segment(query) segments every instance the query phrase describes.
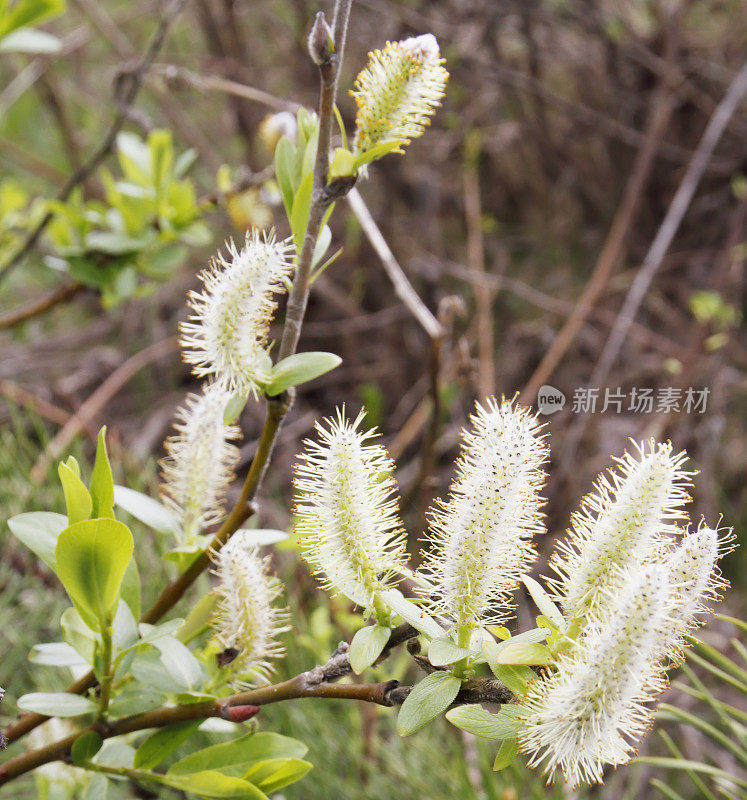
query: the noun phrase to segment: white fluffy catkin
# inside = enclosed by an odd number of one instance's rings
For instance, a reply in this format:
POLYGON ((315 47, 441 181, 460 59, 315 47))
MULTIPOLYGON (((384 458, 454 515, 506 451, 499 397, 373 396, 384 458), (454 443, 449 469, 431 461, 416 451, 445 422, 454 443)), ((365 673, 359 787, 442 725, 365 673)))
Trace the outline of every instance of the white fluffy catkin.
POLYGON ((435 611, 451 618, 464 636, 478 624, 503 622, 510 615, 512 594, 522 575, 529 570, 537 555, 533 543, 534 536, 544 532, 541 490, 546 478, 543 466, 548 456, 548 447, 535 414, 504 399, 500 403, 491 398, 483 405, 477 404, 469 429, 462 432, 462 447, 448 499, 439 501, 430 514, 429 539, 433 547, 424 558, 423 573, 436 589, 431 595, 435 611))
POLYGON ((614 574, 614 568, 650 563, 663 558, 675 534, 679 533, 678 523, 687 520, 683 507, 691 500, 687 492, 692 474, 681 468, 687 456, 684 452, 675 454, 670 443, 660 445, 652 440, 634 446, 633 452, 626 452, 617 460, 617 469, 599 476, 594 491, 583 500, 580 510, 574 514, 568 536, 557 545, 551 564, 558 576, 551 581, 567 616, 593 610, 599 597, 603 596, 606 581, 614 574))
POLYGON ((228 256, 218 255, 200 276, 204 286, 202 293, 190 292, 189 303, 194 313, 181 326, 184 360, 192 365, 195 375, 209 378, 233 392, 257 395, 262 384, 268 380, 271 363, 267 348, 270 322, 277 306, 276 296, 285 290, 285 282, 293 269, 292 248, 288 242, 275 240, 274 233, 260 235, 256 230, 247 236, 244 246, 240 251, 231 240, 227 244, 228 256))
POLYGON ((555 664, 556 671, 531 682, 526 693, 519 701, 523 711, 523 726, 518 735, 520 749, 529 756, 529 766, 542 766, 550 779, 558 769, 570 784, 601 782, 604 765, 624 765, 635 751, 635 744, 650 726, 652 713, 650 702, 666 687, 659 664, 661 653, 660 628, 667 611, 669 592, 668 571, 664 565, 656 564, 634 572, 617 571, 617 585, 612 589, 604 617, 592 618, 572 651, 559 657, 555 664))
POLYGON ((373 603, 378 592, 393 585, 395 574, 406 565, 405 538, 398 514, 395 480, 392 476, 394 465, 383 446, 371 442, 377 433, 360 429, 365 411, 352 422, 345 418, 343 408, 335 417, 316 424, 318 441, 309 440, 296 468, 295 491, 296 529, 300 535, 303 555, 318 573, 325 576, 327 588, 339 591, 360 606, 367 607, 373 603))
MULTIPOLYGON (((226 666, 230 671, 232 685, 246 687, 265 680, 271 671, 271 661, 283 655, 285 649, 276 637, 289 629, 287 611, 276 603, 282 593, 282 583, 269 572, 269 560, 260 557, 255 547, 245 540, 244 532, 239 531, 213 557, 217 585, 214 591, 218 599, 216 612, 212 624, 221 647, 233 657, 226 666)), ((252 532, 246 532, 247 539, 252 532)))
POLYGON ((238 448, 230 442, 240 435, 237 427, 223 424, 224 410, 231 395, 221 386, 215 384, 206 387, 201 395, 191 394, 187 396, 185 404, 177 411, 174 426, 176 433, 165 441, 166 457, 161 461, 162 483, 161 492, 165 503, 174 511, 182 525, 185 543, 190 541, 206 527, 220 519, 224 494, 233 476, 233 469, 239 457, 238 448))

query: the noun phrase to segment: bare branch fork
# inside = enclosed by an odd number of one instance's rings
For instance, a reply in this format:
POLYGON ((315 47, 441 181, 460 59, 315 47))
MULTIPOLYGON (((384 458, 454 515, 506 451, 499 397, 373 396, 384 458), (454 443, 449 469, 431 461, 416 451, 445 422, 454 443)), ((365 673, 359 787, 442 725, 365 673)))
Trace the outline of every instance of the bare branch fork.
MULTIPOLYGON (((352 0, 337 0, 334 13, 334 47, 319 64, 321 83, 319 114, 319 142, 313 173, 313 189, 308 225, 288 303, 278 359, 283 359, 296 351, 310 290, 313 253, 324 215, 330 204, 350 190, 355 182, 351 178, 335 181, 328 185, 329 155, 336 89, 346 36, 346 32, 352 0)), ((238 500, 212 539, 208 548, 179 576, 166 586, 154 604, 143 616, 141 622, 154 624, 173 608, 199 576, 210 566, 209 551, 219 551, 254 511, 254 500, 262 484, 280 428, 293 400, 293 391, 268 399, 265 421, 257 448, 238 500)), ((167 19, 173 19, 187 0, 173 0, 153 41, 160 40, 157 47, 151 44, 134 74, 130 90, 123 102, 131 103, 145 71, 152 61, 169 25, 163 26, 167 19)), ((2 731, 8 742, 13 742, 49 718, 38 713, 26 713, 2 731)), ((69 686, 68 693, 83 694, 96 683, 92 670, 69 686)), ((117 136, 114 131, 109 147, 117 136)), ((317 22, 325 22, 322 14, 317 22)))

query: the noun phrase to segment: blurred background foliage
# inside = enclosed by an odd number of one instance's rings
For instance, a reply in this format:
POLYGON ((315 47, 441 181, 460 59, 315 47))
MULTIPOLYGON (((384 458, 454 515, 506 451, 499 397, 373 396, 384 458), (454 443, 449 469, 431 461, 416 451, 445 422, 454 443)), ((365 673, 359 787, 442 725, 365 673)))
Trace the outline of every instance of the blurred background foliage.
MULTIPOLYGON (((747 55, 747 4, 737 0, 355 0, 339 108, 350 129, 355 107, 347 93, 368 52, 389 40, 429 31, 437 35, 451 75, 446 101, 427 137, 376 165, 358 187, 412 285, 449 331, 437 349, 399 299, 353 213, 346 207, 334 217, 332 250, 344 251, 315 284, 300 347, 338 352, 344 365, 301 391, 278 443, 261 507, 262 527, 287 527, 291 464, 314 420, 344 402, 353 413, 364 403, 398 464, 403 513, 416 554, 427 506, 448 484, 460 428, 476 396, 524 391, 590 284, 600 283, 590 310, 545 381, 566 395, 566 407, 548 419, 552 448, 545 558, 586 486, 631 437, 658 436, 688 450, 696 475, 692 518, 719 519, 744 535, 747 474, 744 308, 747 199, 747 106, 743 101, 731 118, 601 392, 596 414, 573 413, 573 391, 588 384, 621 305, 710 119, 747 55), (709 389, 706 411, 599 412, 604 389, 709 389)), ((21 0, 0 3, 0 266, 46 213, 54 215, 40 240, 0 285, 0 517, 62 505, 50 468, 60 447, 82 459, 92 454, 94 430, 106 422, 119 475, 134 488, 155 491, 158 459, 177 404, 195 383, 179 359, 174 334, 186 315, 185 296, 216 246, 254 224, 288 233, 271 164, 277 132, 268 115, 316 105, 317 77, 304 41, 319 4, 305 0, 191 0, 173 27, 131 106, 122 104, 123 84, 158 23, 164 3, 151 0, 21 0), (61 186, 90 159, 118 113, 123 123, 107 158, 62 201, 54 200, 61 186), (49 309, 18 322, 20 312, 49 298, 49 309)), ((572 796, 522 769, 491 774, 492 751, 442 722, 402 742, 387 710, 308 701, 263 710, 260 724, 306 740, 316 769, 286 797, 489 798, 572 796)), ((738 753, 710 730, 670 713, 644 745, 646 758, 684 758, 744 777, 744 678, 700 651, 674 683, 666 702, 723 732, 738 753)), ((59 672, 27 663, 30 645, 59 638, 54 621, 65 602, 61 586, 3 530, 0 536, 0 685, 7 687, 6 709, 42 672, 50 688, 63 685, 59 672)), ((350 609, 318 591, 292 551, 275 553, 296 621, 282 675, 310 667, 355 630, 350 609)), ((709 774, 674 772, 653 761, 613 774, 598 796, 738 797, 740 791, 709 774)), ((703 639, 744 671, 744 635, 726 620, 713 620, 703 639)), ((724 613, 745 617, 745 550, 738 547, 724 565, 733 586, 724 613)), ((240 473, 249 463, 262 420, 262 408, 250 402, 240 421, 245 432, 240 473)), ((152 562, 139 564, 156 588, 165 580, 154 539, 152 562)), ((35 798, 33 782, 11 784, 7 797, 35 798)), ((382 677, 404 677, 405 659, 380 668, 382 677)))

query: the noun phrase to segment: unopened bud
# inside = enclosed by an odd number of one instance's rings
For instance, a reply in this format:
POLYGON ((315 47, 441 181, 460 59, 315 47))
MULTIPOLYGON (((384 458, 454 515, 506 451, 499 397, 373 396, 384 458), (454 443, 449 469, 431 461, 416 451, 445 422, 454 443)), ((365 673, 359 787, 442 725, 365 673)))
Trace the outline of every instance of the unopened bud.
POLYGON ((334 49, 332 31, 326 20, 324 13, 321 11, 316 14, 315 21, 308 38, 308 47, 311 59, 315 64, 320 65, 327 63, 334 49))

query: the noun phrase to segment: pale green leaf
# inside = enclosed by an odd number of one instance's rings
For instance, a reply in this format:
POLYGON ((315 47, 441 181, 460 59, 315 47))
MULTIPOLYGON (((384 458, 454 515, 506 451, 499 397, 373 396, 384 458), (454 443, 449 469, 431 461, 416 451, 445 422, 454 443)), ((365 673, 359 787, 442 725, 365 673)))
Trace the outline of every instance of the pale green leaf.
POLYGON ((114 503, 113 477, 106 446, 106 426, 99 430, 95 460, 91 476, 92 517, 114 517, 113 507, 114 503))
POLYGON ((66 642, 53 642, 34 645, 29 655, 29 660, 36 664, 59 667, 86 667, 88 663, 73 647, 66 642))
POLYGON ((552 654, 548 647, 540 643, 527 643, 510 641, 498 652, 496 660, 498 664, 519 665, 543 665, 549 663, 552 659, 552 654))
POLYGON ((533 599, 537 607, 547 619, 555 625, 559 630, 564 630, 565 626, 565 622, 562 614, 545 590, 539 583, 528 575, 523 575, 522 580, 533 599))
POLYGON ((271 794, 301 779, 311 770, 313 765, 309 761, 293 758, 271 759, 260 762, 251 767, 242 778, 249 781, 266 794, 271 794))
POLYGON ((493 771, 499 771, 509 766, 518 755, 518 742, 515 738, 504 740, 501 745, 496 756, 493 766, 493 771))
POLYGON ((462 705, 448 711, 445 716, 452 724, 461 729, 480 737, 488 739, 501 739, 514 738, 521 725, 517 720, 514 713, 504 711, 505 706, 496 713, 491 713, 479 705, 462 705))
POLYGON ((181 526, 175 515, 160 502, 142 493, 123 486, 114 485, 114 498, 115 504, 138 520, 154 530, 179 537, 181 533, 181 526))
POLYGON ((267 396, 276 396, 291 387, 296 386, 314 379, 336 368, 343 360, 335 354, 324 352, 305 352, 295 354, 284 359, 276 364, 272 370, 270 381, 265 390, 267 396))
MULTIPOLYGON (((106 620, 117 600, 122 579, 133 552, 133 540, 130 531, 123 523, 106 518, 76 522, 61 532, 58 538, 55 554, 58 575, 74 604, 87 624, 98 622, 99 627, 106 620)), ((101 629, 94 624, 93 629, 101 629)))
POLYGON ((379 656, 389 640, 392 631, 387 627, 375 625, 365 627, 357 631, 352 640, 349 651, 350 666, 355 674, 359 674, 373 664, 379 656))
POLYGON ((39 512, 30 512, 17 515, 8 520, 8 525, 12 533, 28 548, 53 570, 56 570, 55 551, 58 536, 68 525, 68 520, 66 516, 58 513, 41 511, 39 512))
POLYGON ((61 462, 58 467, 58 473, 63 489, 66 505, 69 525, 89 519, 92 511, 93 503, 89 492, 72 465, 77 462, 61 462))
POLYGON ((311 201, 313 175, 310 171, 301 182, 297 190, 293 199, 290 221, 293 238, 297 254, 301 251, 307 228, 311 201))
POLYGON ((437 638, 444 635, 444 631, 438 623, 415 604, 404 597, 400 591, 396 589, 383 590, 379 595, 388 608, 418 630, 430 638, 437 638))
POLYGON ((449 636, 441 636, 432 640, 429 644, 428 651, 428 658, 433 666, 443 666, 452 664, 470 655, 470 649, 460 648, 449 636))
POLYGON ((86 697, 64 692, 54 693, 36 692, 24 695, 18 699, 17 704, 18 708, 24 711, 38 713, 47 716, 52 716, 68 718, 95 712, 98 708, 97 704, 86 697))
POLYGON ((449 707, 456 697, 461 686, 461 680, 449 672, 439 671, 427 676, 415 686, 405 700, 399 712, 397 720, 397 731, 402 736, 407 736, 419 730, 449 707))

